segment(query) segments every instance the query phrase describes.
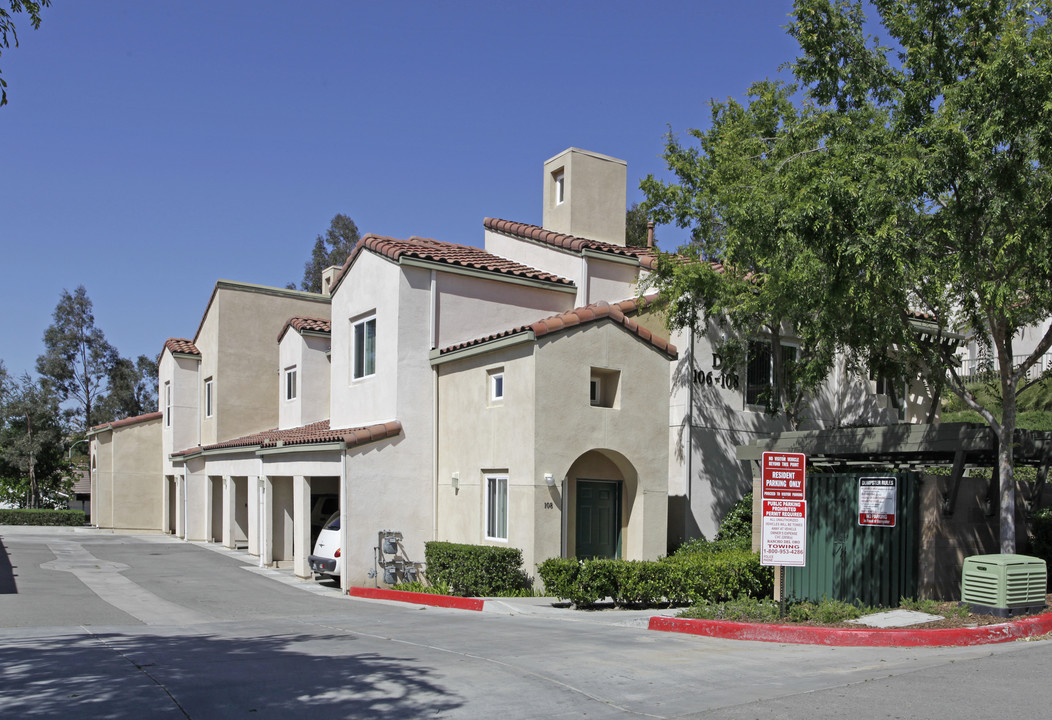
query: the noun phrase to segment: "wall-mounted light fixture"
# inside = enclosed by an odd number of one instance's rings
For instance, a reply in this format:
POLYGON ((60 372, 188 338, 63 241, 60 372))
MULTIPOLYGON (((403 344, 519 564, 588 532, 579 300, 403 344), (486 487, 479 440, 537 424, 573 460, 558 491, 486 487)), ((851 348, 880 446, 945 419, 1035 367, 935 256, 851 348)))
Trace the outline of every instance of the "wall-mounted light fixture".
POLYGON ((554 477, 552 473, 545 473, 543 477, 545 482, 547 486, 551 487, 555 485, 554 477))
POLYGON ((453 472, 451 478, 451 485, 454 490, 457 490, 459 487, 459 472, 453 472))

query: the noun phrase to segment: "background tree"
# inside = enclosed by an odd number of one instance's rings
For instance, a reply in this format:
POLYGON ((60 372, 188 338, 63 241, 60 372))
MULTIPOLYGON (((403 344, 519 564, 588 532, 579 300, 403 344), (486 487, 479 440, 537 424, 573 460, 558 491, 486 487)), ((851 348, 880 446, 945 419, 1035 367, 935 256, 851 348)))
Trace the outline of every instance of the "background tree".
MULTIPOLYGON (((10 47, 11 40, 18 47, 18 38, 12 15, 25 11, 33 28, 38 29, 41 23, 40 11, 42 7, 50 6, 50 0, 40 0, 36 2, 28 0, 9 0, 10 11, 0 6, 0 49, 6 49, 10 47)), ((6 82, 0 76, 0 107, 7 104, 6 82)))
POLYGON ((127 358, 117 357, 108 372, 106 393, 97 401, 93 420, 94 424, 102 423, 152 412, 157 409, 158 368, 156 362, 146 355, 141 355, 134 361, 127 358))
MULTIPOLYGON (((674 186, 653 185, 647 195, 657 214, 691 228, 698 250, 685 249, 686 260, 665 259, 669 269, 659 281, 671 300, 685 296, 678 319, 682 323, 691 306, 719 308, 705 299, 729 297, 698 261, 747 262, 746 248, 762 251, 751 288, 731 297, 746 299, 752 291, 758 310, 802 324, 802 338, 853 354, 859 362, 901 372, 925 369, 934 385, 944 384, 984 418, 998 439, 1002 552, 1015 551, 1013 446, 1018 396, 1030 387, 1030 371, 1052 345, 1051 330, 1027 358, 1014 357, 1012 342, 1018 331, 1052 316, 1052 103, 1052 31, 1048 22, 1052 0, 975 3, 964 0, 875 0, 871 4, 896 47, 888 50, 867 34, 862 3, 845 0, 797 0, 790 31, 803 49, 793 68, 803 95, 782 94, 800 108, 793 114, 783 103, 771 102, 781 120, 764 125, 761 106, 716 108, 712 134, 694 132, 702 148, 666 153, 679 182, 674 186), (954 347, 941 336, 966 327, 987 340, 996 353, 1001 408, 986 405, 963 384, 954 366, 954 347), (768 292, 769 285, 791 279, 806 305, 793 305, 786 292, 768 292), (927 314, 931 340, 924 342, 916 330, 917 312, 927 314), (805 265, 769 262, 800 251, 811 257, 805 265)), ((745 277, 732 268, 731 281, 745 277)))
MULTIPOLYGON (((320 293, 322 289, 321 282, 322 271, 329 266, 342 265, 353 250, 360 238, 359 230, 351 218, 342 214, 337 214, 332 219, 329 227, 324 236, 318 235, 313 248, 310 260, 305 263, 303 279, 298 289, 309 292, 320 293)), ((289 283, 288 287, 294 290, 294 283, 289 283)))
POLYGON ((17 383, 5 377, 0 377, 0 499, 21 507, 35 508, 64 506, 73 485, 72 469, 67 460, 63 439, 65 435, 58 398, 47 384, 33 380, 26 373, 17 383))
POLYGON ((638 203, 634 203, 626 212, 626 246, 631 247, 647 247, 648 243, 648 222, 650 219, 647 214, 646 207, 638 203))
POLYGON ((37 371, 46 382, 50 383, 62 402, 73 400, 79 407, 77 429, 84 432, 95 423, 95 403, 104 393, 107 379, 119 356, 114 348, 106 340, 102 331, 95 326, 92 303, 83 286, 79 286, 72 295, 65 289, 53 313, 53 321, 44 334, 45 353, 37 358, 37 371))

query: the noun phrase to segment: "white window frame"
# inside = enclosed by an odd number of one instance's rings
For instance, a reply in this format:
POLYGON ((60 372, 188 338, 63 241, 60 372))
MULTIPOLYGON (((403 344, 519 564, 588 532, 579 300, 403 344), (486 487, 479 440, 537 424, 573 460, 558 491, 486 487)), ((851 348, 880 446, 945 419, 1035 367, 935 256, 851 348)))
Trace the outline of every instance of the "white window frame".
POLYGON ((166 381, 164 385, 165 411, 165 423, 167 427, 171 426, 172 393, 170 381, 166 381))
POLYGON ((505 377, 503 368, 488 372, 489 398, 490 403, 499 403, 503 401, 505 396, 505 377))
POLYGON ((214 378, 209 377, 204 382, 204 414, 206 418, 211 418, 214 414, 214 378))
POLYGON ((292 366, 285 369, 284 398, 287 401, 293 401, 297 399, 298 395, 298 375, 297 366, 292 366))
POLYGON ((351 371, 352 381, 357 381, 376 375, 376 315, 374 314, 352 322, 351 339, 351 371), (370 325, 372 329, 372 337, 371 358, 365 354, 370 351, 368 333, 370 325), (359 328, 361 328, 362 338, 359 340, 359 328), (371 368, 367 361, 371 359, 371 368), (361 354, 361 362, 359 362, 359 354, 361 354))
POLYGON ((508 538, 509 510, 509 483, 507 474, 486 474, 484 488, 484 535, 486 540, 507 542, 508 538))
POLYGON ((565 171, 562 168, 553 174, 555 202, 556 205, 562 205, 565 201, 565 171))

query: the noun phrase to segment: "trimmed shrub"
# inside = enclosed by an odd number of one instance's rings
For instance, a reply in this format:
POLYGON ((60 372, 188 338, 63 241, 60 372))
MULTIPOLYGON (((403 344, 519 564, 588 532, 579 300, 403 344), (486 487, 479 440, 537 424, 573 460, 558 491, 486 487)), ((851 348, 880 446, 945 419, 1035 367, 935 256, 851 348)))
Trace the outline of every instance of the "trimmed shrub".
POLYGON ((452 595, 469 597, 525 595, 530 593, 531 581, 522 569, 522 551, 516 548, 472 545, 435 541, 425 543, 426 576, 430 584, 447 586, 452 595))
POLYGON ((80 510, 26 509, 0 509, 0 525, 47 526, 83 526, 86 521, 85 513, 80 510))
POLYGON ((553 557, 545 560, 538 567, 538 574, 544 585, 546 593, 561 599, 575 602, 578 575, 581 567, 581 562, 574 558, 561 558, 553 557))
POLYGON ((659 561, 587 560, 552 558, 545 561, 539 566, 538 572, 549 594, 572 602, 579 607, 585 607, 610 596, 619 605, 651 606, 666 603, 678 605, 728 601, 741 597, 768 597, 773 591, 773 570, 760 565, 758 555, 740 547, 725 546, 720 548, 673 556, 659 561))

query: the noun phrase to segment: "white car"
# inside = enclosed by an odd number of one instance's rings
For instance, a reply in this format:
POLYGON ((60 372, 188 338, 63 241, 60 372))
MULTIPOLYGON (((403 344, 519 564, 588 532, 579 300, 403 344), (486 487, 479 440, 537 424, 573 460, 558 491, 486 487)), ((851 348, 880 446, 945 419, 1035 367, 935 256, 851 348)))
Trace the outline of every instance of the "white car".
POLYGON ((314 552, 308 558, 310 568, 315 573, 322 576, 338 577, 341 573, 342 564, 340 542, 340 512, 338 511, 330 516, 320 531, 314 547, 314 552))

